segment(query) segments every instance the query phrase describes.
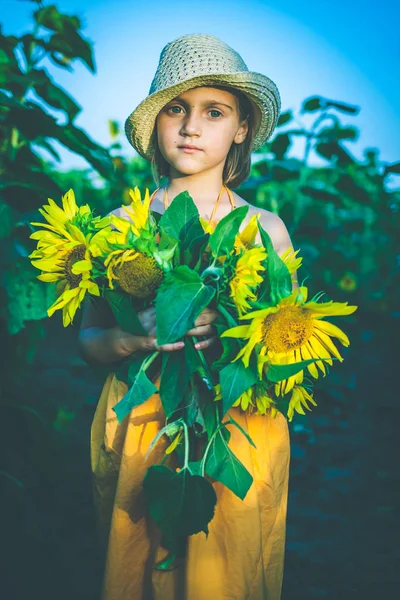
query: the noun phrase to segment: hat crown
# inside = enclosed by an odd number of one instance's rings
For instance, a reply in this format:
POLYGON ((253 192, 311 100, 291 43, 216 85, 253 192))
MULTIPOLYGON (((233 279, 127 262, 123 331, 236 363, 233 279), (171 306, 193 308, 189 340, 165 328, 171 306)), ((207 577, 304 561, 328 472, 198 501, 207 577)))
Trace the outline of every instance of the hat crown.
POLYGON ((162 50, 158 66, 150 87, 149 95, 183 81, 200 75, 221 74, 231 74, 249 71, 246 64, 238 53, 228 45, 217 38, 207 34, 187 34, 167 44, 162 50))

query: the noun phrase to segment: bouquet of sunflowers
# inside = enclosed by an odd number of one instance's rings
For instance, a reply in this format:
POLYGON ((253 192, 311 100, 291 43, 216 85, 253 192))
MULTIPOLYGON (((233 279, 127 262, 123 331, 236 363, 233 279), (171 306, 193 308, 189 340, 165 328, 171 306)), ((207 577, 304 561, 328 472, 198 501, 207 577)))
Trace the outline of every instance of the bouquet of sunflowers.
POLYGON ((230 427, 237 427, 254 447, 254 441, 232 416, 231 407, 275 418, 278 410, 291 422, 295 411, 304 415, 310 404, 316 406, 312 391, 312 379, 325 374, 335 360, 343 361, 333 339, 348 347, 349 339, 339 328, 323 318, 330 316, 349 315, 358 308, 347 303, 321 302, 321 292, 309 300, 307 287, 293 287, 293 275, 302 262, 292 247, 279 258, 270 239, 255 215, 241 231, 249 207, 235 208, 215 226, 200 218, 197 208, 188 192, 179 193, 162 215, 150 210, 149 190, 145 192, 144 201, 137 186, 130 194, 132 201, 119 216, 96 217, 87 205, 78 208, 72 189, 62 197, 62 209, 52 200, 40 210, 47 223, 31 223, 41 228, 30 236, 39 242, 30 257, 34 266, 41 270, 40 280, 56 284, 57 299, 48 311, 49 316, 62 309, 64 327, 69 325, 86 296, 102 296, 109 304, 119 325, 133 335, 146 335, 138 315, 139 310, 154 305, 156 309, 157 343, 161 345, 185 339, 185 348, 180 352, 136 352, 122 362, 116 374, 128 384, 128 393, 113 407, 119 422, 154 393, 159 393, 165 415, 165 425, 152 442, 149 452, 165 434, 171 440, 163 464, 148 467, 143 484, 151 516, 163 532, 163 544, 171 551, 168 559, 158 568, 167 568, 176 556, 182 555, 186 537, 204 530, 207 535, 217 499, 210 478, 221 482, 243 500, 252 483, 252 476, 229 448, 230 427), (220 314, 214 323, 221 342, 213 358, 194 348, 195 340, 184 337, 202 311, 211 304, 220 314), (204 440, 200 460, 191 460, 191 444, 196 437, 204 440), (175 451, 181 467, 177 472, 164 464, 167 455, 175 451), (155 373, 160 376, 158 389, 154 383, 155 373))

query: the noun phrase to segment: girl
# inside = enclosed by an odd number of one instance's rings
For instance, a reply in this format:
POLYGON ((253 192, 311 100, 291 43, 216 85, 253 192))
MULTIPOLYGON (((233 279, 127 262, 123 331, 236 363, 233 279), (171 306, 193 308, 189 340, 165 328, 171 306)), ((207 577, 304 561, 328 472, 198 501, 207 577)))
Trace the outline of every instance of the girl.
MULTIPOLYGON (((212 481, 218 500, 207 538, 203 532, 188 538, 186 555, 172 571, 153 569, 168 553, 160 544, 160 533, 147 514, 141 486, 146 469, 162 460, 168 440, 159 442, 146 462, 144 457, 153 438, 166 422, 159 395, 152 396, 119 424, 112 408, 126 392, 126 386, 111 373, 104 386, 95 414, 91 432, 91 450, 94 496, 99 532, 104 547, 105 565, 102 600, 280 600, 283 574, 290 449, 287 419, 281 414, 259 416, 243 412, 240 407, 231 408, 232 415, 249 433, 258 449, 252 448, 243 435, 233 427, 229 447, 254 477, 253 483, 243 502, 219 482, 212 481)), ((187 189, 198 208, 200 215, 214 224, 233 208, 249 204, 226 186, 237 187, 250 173, 250 154, 270 137, 279 116, 280 98, 275 84, 265 75, 249 72, 241 57, 231 48, 215 37, 203 33, 180 37, 164 47, 148 96, 127 119, 125 129, 129 141, 142 156, 151 161, 156 182, 160 176, 167 176, 167 186, 156 189, 152 197, 152 208, 161 214, 174 197, 187 189)), ((134 336, 120 330, 106 306, 99 304, 85 307, 80 334, 81 351, 89 362, 112 363, 136 351, 180 351, 185 344, 178 342, 159 347, 155 340, 155 309, 147 309, 139 315, 148 336, 134 336)), ((249 206, 246 222, 257 212, 279 255, 292 246, 286 227, 278 215, 249 206)), ((210 308, 203 311, 187 335, 204 336, 196 346, 206 351, 217 342, 212 324, 218 313, 210 308)), ((167 463, 172 469, 176 465, 173 453, 167 463)))

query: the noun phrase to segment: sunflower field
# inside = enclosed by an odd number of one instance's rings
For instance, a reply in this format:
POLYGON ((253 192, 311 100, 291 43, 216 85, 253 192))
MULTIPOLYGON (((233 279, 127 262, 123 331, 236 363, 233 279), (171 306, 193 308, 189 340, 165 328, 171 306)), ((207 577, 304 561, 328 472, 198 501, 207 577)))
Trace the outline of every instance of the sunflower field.
MULTIPOLYGON (((122 123, 109 120, 110 143, 104 148, 73 121, 84 108, 52 78, 43 63, 45 58, 58 68, 73 73, 76 60, 96 74, 92 42, 85 38, 80 18, 62 13, 55 5, 32 4, 32 28, 22 35, 6 35, 0 26, 0 219, 2 381, 0 399, 2 419, 0 482, 3 505, 1 524, 6 560, 2 562, 2 586, 13 591, 6 597, 19 599, 34 591, 44 598, 98 600, 103 560, 97 543, 91 495, 89 446, 90 424, 107 370, 87 366, 78 351, 79 312, 72 325, 64 329, 59 314, 47 319, 47 311, 56 301, 55 287, 37 277, 38 271, 27 258, 35 251, 32 222, 44 223, 37 210, 51 197, 59 204, 62 196, 72 187, 80 208, 86 205, 99 216, 131 201, 129 189, 155 189, 150 166, 143 158, 122 153, 122 123), (87 160, 87 169, 65 171, 57 151, 57 143, 87 160)), ((380 160, 378 148, 365 148, 362 161, 351 155, 351 144, 358 138, 357 117, 360 107, 317 96, 307 98, 298 109, 282 111, 274 137, 253 155, 251 176, 235 191, 250 203, 280 214, 303 261, 298 273, 300 286, 309 276, 313 294, 322 289, 330 299, 359 306, 357 312, 346 317, 344 328, 352 343, 343 350, 344 362, 335 366, 326 382, 320 378, 315 385, 319 408, 303 416, 295 412, 290 426, 292 450, 286 560, 283 600, 291 600, 300 584, 310 599, 323 597, 324 589, 354 599, 379 581, 387 585, 396 580, 396 547, 390 532, 395 528, 399 481, 394 445, 399 407, 395 382, 400 289, 398 235, 400 224, 400 162, 390 165, 380 160), (299 138, 304 142, 304 155, 294 157, 291 151, 299 138)), ((81 247, 78 236, 73 245, 77 253, 81 247)))

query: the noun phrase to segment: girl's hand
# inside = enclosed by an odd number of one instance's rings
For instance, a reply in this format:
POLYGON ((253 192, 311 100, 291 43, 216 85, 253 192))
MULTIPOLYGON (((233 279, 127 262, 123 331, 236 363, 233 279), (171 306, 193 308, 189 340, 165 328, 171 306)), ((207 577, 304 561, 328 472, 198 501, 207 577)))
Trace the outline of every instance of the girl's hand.
POLYGON ((206 307, 200 314, 195 322, 195 328, 188 331, 186 335, 195 336, 201 336, 210 335, 210 337, 206 339, 195 344, 195 349, 204 349, 209 347, 217 341, 217 336, 215 334, 215 328, 211 324, 219 315, 219 311, 206 307))
POLYGON ((159 346, 156 340, 156 314, 155 307, 151 307, 138 313, 139 319, 144 329, 148 332, 148 336, 135 336, 135 349, 147 352, 156 351, 169 351, 182 350, 185 344, 181 341, 176 342, 159 346))
MULTIPOLYGON (((184 349, 184 342, 180 341, 159 346, 156 341, 156 312, 154 306, 138 313, 139 319, 144 329, 148 332, 148 336, 135 336, 135 350, 152 351, 156 350, 163 351, 172 351, 184 349)), ((186 335, 195 336, 201 336, 210 335, 210 337, 195 344, 195 349, 204 349, 209 347, 214 344, 217 338, 214 328, 211 324, 219 315, 218 311, 210 308, 205 308, 200 314, 195 322, 195 328, 188 331, 186 335)))

